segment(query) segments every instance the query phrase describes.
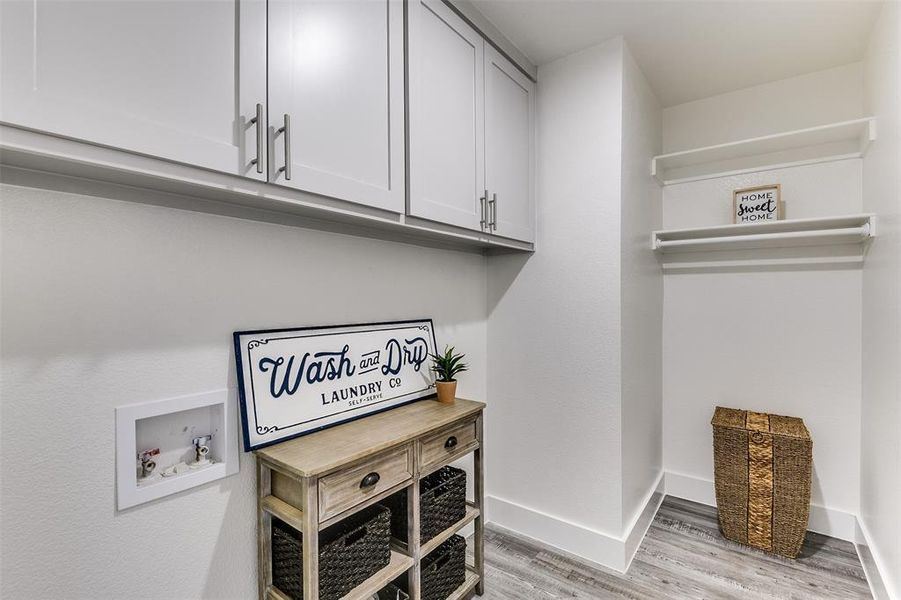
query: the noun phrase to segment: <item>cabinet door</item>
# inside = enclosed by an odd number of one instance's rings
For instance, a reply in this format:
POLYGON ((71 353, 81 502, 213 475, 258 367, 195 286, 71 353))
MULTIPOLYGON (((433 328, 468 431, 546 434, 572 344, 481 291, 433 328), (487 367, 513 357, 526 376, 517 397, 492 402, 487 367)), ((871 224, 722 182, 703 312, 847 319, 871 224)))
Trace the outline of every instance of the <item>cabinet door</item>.
POLYGON ((476 32, 440 0, 412 0, 408 3, 410 103, 410 184, 409 213, 413 215, 444 223, 477 230, 481 229, 481 198, 484 194, 484 41, 476 32))
POLYGON ((0 11, 0 121, 19 126, 217 170, 266 179, 251 162, 256 156, 256 126, 248 121, 255 117, 257 104, 266 105, 265 72, 266 0, 168 0, 140 0, 117 2, 98 0, 1 0, 0 11))
POLYGON ((535 228, 535 210, 533 176, 534 117, 535 88, 533 83, 509 61, 491 47, 486 47, 486 109, 485 145, 486 151, 486 184, 491 202, 491 219, 494 223, 493 234, 533 243, 535 228))
POLYGON ((403 7, 401 0, 269 0, 269 110, 273 149, 270 180, 275 183, 401 213, 405 202, 404 130, 403 7), (290 124, 284 129, 286 116, 290 124))

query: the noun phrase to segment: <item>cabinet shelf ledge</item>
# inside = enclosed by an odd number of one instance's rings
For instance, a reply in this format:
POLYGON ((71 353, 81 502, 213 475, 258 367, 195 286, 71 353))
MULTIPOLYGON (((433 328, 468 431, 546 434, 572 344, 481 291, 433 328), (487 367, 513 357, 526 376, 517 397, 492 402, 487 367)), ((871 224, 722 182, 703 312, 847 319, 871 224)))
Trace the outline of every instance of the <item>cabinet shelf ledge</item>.
POLYGON ((479 582, 480 579, 478 574, 467 564, 466 571, 466 578, 463 584, 448 596, 446 600, 461 600, 467 596, 476 586, 479 582))
MULTIPOLYGON (((421 544, 421 556, 424 557, 461 530, 467 525, 473 522, 481 513, 478 507, 473 503, 467 501, 466 513, 463 518, 429 540, 421 544)), ((393 540, 399 549, 406 552, 407 544, 399 540, 393 540)))
POLYGON ((472 251, 482 253, 534 251, 534 244, 421 219, 369 206, 205 168, 0 123, 0 182, 27 187, 40 187, 89 195, 106 196, 142 203, 193 211, 428 247, 472 251))
POLYGON ((392 550, 391 555, 391 561, 388 566, 373 575, 353 590, 341 598, 341 600, 368 600, 377 592, 386 586, 392 581, 410 569, 415 564, 413 559, 399 552, 392 550))
POLYGON ((261 499, 260 504, 261 509, 284 522, 300 532, 303 532, 303 511, 291 505, 272 495, 269 495, 261 499))
MULTIPOLYGON (((379 571, 341 598, 341 600, 368 600, 377 592, 408 570, 414 565, 414 559, 392 550, 390 564, 379 571)), ((274 586, 270 586, 267 595, 269 600, 290 600, 290 597, 274 586)))

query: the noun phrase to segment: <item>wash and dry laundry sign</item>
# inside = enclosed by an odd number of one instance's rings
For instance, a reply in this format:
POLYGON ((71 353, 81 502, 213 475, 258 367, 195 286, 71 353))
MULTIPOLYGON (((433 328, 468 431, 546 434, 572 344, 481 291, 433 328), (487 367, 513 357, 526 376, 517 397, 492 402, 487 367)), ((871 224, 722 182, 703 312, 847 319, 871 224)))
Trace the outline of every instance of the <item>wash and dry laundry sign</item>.
POLYGON ((434 327, 430 319, 375 324, 235 332, 234 337, 238 382, 243 416, 244 448, 248 451, 431 395, 434 383, 430 368, 430 355, 435 353, 434 327))

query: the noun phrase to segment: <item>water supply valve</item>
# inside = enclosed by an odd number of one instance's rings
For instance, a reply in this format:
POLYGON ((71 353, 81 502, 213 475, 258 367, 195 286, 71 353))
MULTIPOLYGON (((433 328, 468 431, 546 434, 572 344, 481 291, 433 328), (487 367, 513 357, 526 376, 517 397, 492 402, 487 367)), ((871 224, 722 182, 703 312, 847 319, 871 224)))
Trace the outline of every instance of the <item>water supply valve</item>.
POLYGON ((137 456, 141 463, 141 478, 144 479, 150 477, 157 465, 153 457, 160 454, 160 448, 154 448, 140 452, 139 452, 137 456))
POLYGON ((210 464, 210 460, 208 457, 210 450, 210 445, 212 434, 205 435, 196 437, 192 440, 195 448, 195 464, 200 465, 210 464))

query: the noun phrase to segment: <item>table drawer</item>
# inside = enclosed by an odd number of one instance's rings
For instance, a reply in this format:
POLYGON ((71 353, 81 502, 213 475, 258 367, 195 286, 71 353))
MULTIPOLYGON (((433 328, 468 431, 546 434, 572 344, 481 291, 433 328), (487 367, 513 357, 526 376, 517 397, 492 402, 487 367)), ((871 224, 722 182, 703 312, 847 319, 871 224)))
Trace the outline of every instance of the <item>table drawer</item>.
POLYGON ((472 449, 478 440, 476 424, 476 420, 472 419, 455 425, 437 434, 425 438, 420 441, 420 454, 422 467, 424 471, 435 465, 449 462, 472 449))
POLYGON ((320 521, 325 521, 355 506, 384 491, 412 478, 412 449, 408 446, 376 457, 360 465, 323 477, 319 483, 319 505, 320 521))

